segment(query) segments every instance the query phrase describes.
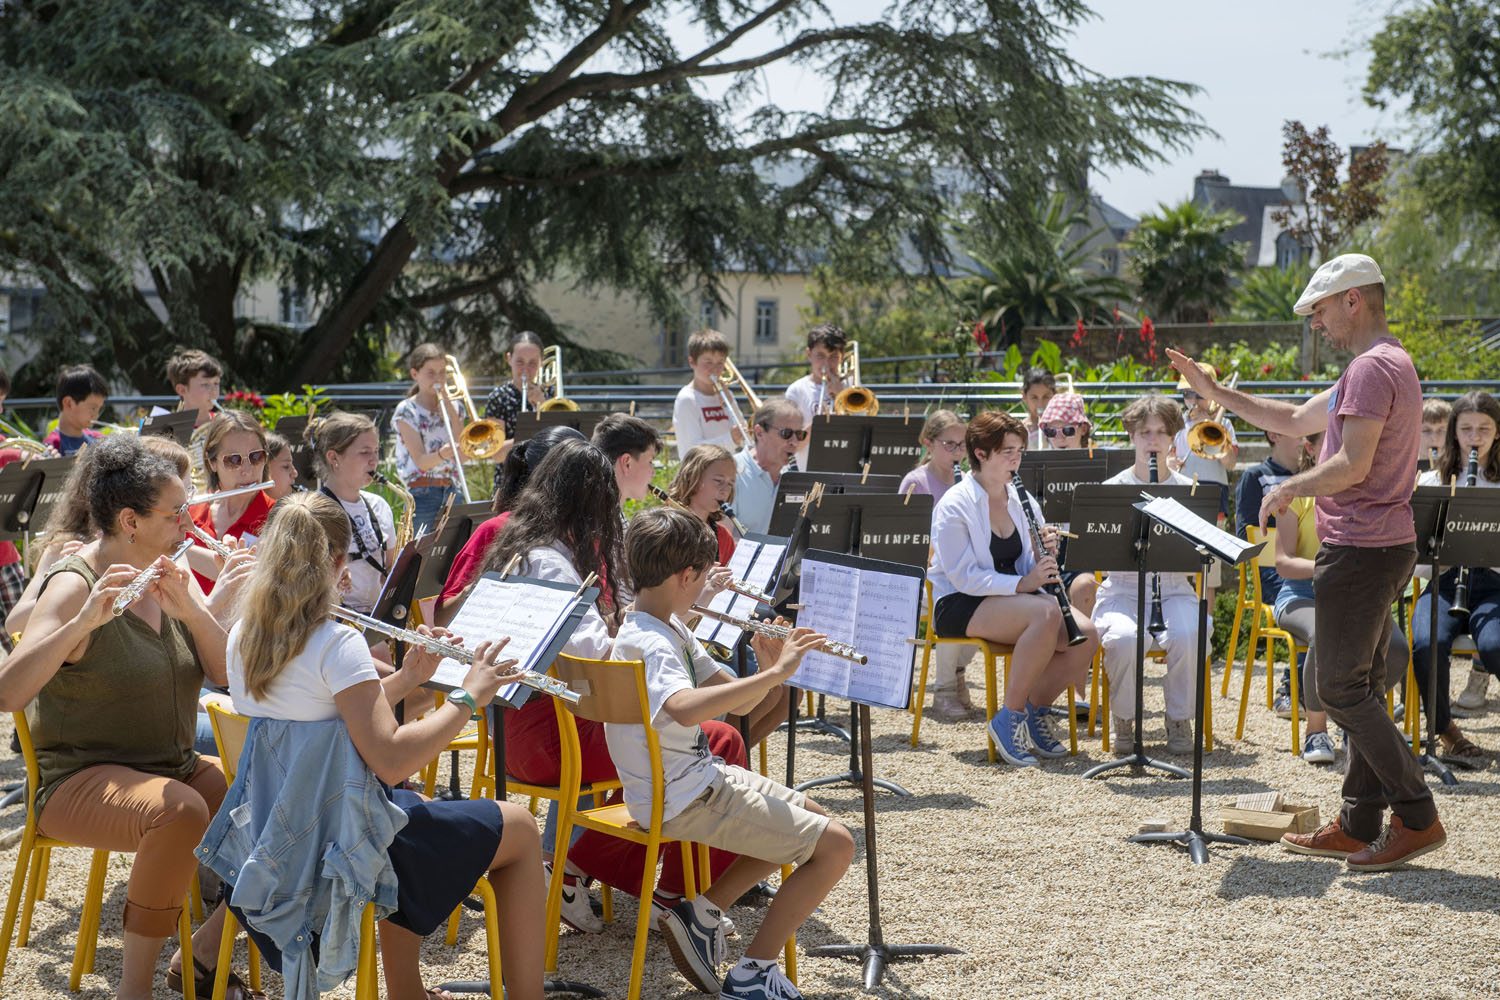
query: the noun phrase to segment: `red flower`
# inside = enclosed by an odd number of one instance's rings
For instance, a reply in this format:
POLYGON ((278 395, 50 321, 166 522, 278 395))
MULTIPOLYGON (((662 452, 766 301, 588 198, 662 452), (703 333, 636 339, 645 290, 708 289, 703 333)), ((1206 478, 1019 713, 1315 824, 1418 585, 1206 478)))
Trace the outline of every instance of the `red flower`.
POLYGON ((1070 341, 1070 347, 1077 347, 1081 345, 1086 335, 1086 330, 1082 319, 1080 316, 1076 321, 1074 333, 1070 341))
POLYGON ((1260 370, 1263 375, 1270 375, 1273 371, 1273 365, 1269 363, 1266 363, 1261 366, 1260 370))
POLYGON ((977 320, 972 331, 972 335, 975 342, 981 351, 987 350, 989 346, 989 339, 984 324, 982 320, 977 320))
POLYGON ((1305 373, 1300 376, 1300 380, 1307 381, 1311 380, 1311 374, 1305 373))

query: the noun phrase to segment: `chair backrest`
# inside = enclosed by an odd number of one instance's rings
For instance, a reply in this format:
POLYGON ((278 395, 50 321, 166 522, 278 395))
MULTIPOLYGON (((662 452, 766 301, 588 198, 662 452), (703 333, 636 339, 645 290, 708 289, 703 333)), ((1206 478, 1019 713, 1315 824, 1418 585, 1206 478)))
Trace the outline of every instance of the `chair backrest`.
POLYGON ((651 828, 659 828, 664 806, 664 782, 659 737, 652 725, 642 660, 586 660, 559 653, 548 672, 561 679, 581 695, 578 705, 570 707, 560 699, 554 699, 563 750, 560 786, 576 796, 581 781, 581 749, 574 717, 607 724, 638 724, 644 727, 652 777, 651 828))
POLYGON ((235 779, 238 762, 246 742, 250 718, 223 708, 219 705, 211 703, 207 708, 221 760, 221 767, 228 783, 232 784, 235 779))
MULTIPOLYGON (((1246 576, 1254 602, 1258 606, 1263 605, 1262 584, 1258 569, 1263 563, 1258 555, 1253 565, 1241 564, 1246 567, 1246 576)), ((1272 560, 1269 566, 1274 569, 1274 549, 1276 542, 1276 528, 1270 528, 1264 534, 1266 545, 1261 554, 1272 552, 1272 560)), ((1262 540, 1262 533, 1258 526, 1246 525, 1246 539, 1253 544, 1262 540)))

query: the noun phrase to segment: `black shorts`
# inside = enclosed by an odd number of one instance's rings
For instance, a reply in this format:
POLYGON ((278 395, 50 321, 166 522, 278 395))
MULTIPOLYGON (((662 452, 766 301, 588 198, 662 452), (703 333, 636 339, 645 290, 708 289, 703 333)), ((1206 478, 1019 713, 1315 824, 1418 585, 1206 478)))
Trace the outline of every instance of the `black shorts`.
POLYGON ((970 620, 985 598, 961 593, 953 593, 938 600, 934 607, 932 624, 936 636, 942 638, 967 638, 970 620))

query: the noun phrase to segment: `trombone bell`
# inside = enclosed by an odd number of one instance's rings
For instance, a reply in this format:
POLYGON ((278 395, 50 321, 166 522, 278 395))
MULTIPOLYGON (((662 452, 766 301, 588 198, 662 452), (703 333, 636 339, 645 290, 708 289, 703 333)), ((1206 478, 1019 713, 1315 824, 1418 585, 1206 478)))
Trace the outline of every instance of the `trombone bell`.
POLYGON ((834 413, 845 415, 876 415, 879 411, 879 403, 874 393, 861 385, 854 385, 840 391, 835 398, 833 406, 834 413))
POLYGON ((481 418, 465 425, 460 431, 457 444, 459 449, 466 458, 474 460, 487 460, 495 457, 503 447, 506 438, 503 422, 492 418, 481 418))
POLYGON ((1187 439, 1190 451, 1198 457, 1209 460, 1219 460, 1228 452, 1229 440, 1227 429, 1217 421, 1206 420, 1194 426, 1188 433, 1187 439))

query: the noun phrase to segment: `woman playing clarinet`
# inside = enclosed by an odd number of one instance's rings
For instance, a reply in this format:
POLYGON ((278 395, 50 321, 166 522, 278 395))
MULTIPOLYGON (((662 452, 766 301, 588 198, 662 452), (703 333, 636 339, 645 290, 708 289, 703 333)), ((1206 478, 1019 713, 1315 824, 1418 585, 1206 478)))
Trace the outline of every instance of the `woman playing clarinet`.
MULTIPOLYGON (((1070 647, 1059 600, 1041 589, 1059 581, 1053 528, 1042 529, 1047 548, 1039 553, 1032 544, 1020 498, 1011 482, 1026 448, 1026 430, 1019 420, 1001 412, 984 412, 967 426, 964 440, 972 471, 944 495, 933 512, 931 578, 934 600, 933 625, 938 636, 978 638, 1012 645, 1011 672, 1002 708, 989 723, 990 738, 1005 761, 1018 766, 1037 766, 1037 756, 1056 758, 1066 753, 1041 711, 1070 685, 1082 685, 1098 643, 1098 632, 1086 617, 1076 620, 1087 641, 1070 647)), ((1038 524, 1043 520, 1034 499, 1031 508, 1038 524)))

